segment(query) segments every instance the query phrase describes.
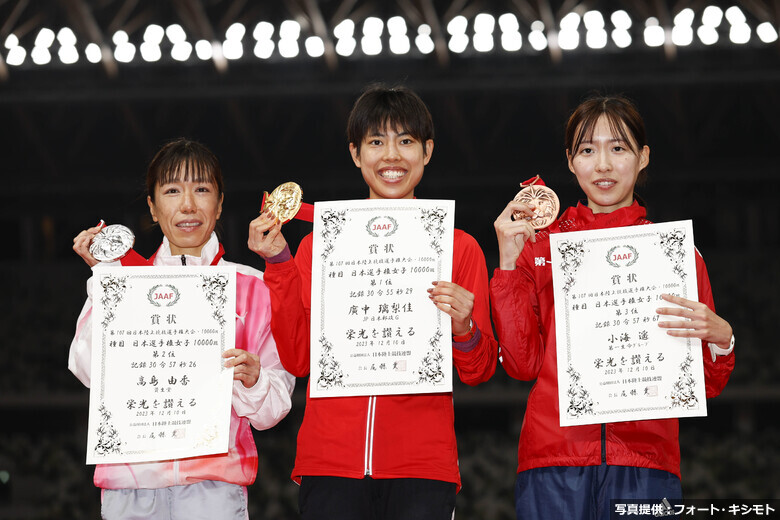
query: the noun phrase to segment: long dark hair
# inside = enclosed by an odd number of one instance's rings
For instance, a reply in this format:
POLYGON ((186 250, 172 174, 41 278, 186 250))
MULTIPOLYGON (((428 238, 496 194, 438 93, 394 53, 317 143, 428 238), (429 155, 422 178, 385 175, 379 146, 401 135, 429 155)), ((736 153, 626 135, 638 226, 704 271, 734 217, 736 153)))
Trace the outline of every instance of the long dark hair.
MULTIPOLYGON (((601 116, 605 117, 613 134, 620 137, 629 147, 634 154, 639 156, 642 150, 647 144, 647 138, 643 119, 632 101, 622 96, 596 96, 588 99, 580 104, 573 112, 568 120, 565 131, 565 144, 567 152, 570 156, 574 155, 583 141, 591 139, 595 127, 601 116)), ((647 179, 647 167, 639 171, 636 184, 642 185, 647 179)))

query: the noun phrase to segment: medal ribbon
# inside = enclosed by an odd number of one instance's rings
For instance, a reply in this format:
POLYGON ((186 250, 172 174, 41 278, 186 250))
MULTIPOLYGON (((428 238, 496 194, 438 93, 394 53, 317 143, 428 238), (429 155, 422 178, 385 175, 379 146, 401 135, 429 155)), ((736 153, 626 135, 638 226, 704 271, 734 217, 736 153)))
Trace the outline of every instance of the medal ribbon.
POLYGON ((302 220, 308 222, 313 222, 314 210, 314 205, 307 203, 301 203, 301 207, 294 217, 296 219, 302 220))
POLYGON ((541 179, 540 175, 536 175, 536 176, 523 182, 519 185, 523 188, 535 185, 545 186, 545 182, 541 179))
MULTIPOLYGON (((299 209, 293 217, 293 219, 296 219, 308 222, 313 222, 314 208, 312 204, 301 202, 299 209)), ((264 192, 261 204, 261 212, 265 205, 268 194, 267 192, 264 192)))
POLYGON ((126 266, 143 266, 152 265, 151 262, 146 259, 138 253, 133 249, 130 249, 120 260, 121 265, 126 266))

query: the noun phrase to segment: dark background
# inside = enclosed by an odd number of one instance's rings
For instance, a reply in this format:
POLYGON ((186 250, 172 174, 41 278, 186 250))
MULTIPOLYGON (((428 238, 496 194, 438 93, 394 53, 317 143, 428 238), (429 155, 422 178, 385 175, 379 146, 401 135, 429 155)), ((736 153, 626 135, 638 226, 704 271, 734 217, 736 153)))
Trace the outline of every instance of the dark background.
MULTIPOLYGON (((642 19, 656 15, 666 27, 682 7, 693 7, 698 19, 707 3, 696 1, 326 1, 255 2, 216 0, 156 2, 63 0, 48 2, 0 1, 0 43, 13 31, 28 50, 26 64, 15 68, 0 61, 0 127, 4 189, 0 191, 0 225, 3 230, 0 380, 0 518, 99 518, 99 496, 85 461, 88 391, 67 370, 67 355, 90 271, 71 249, 73 236, 101 220, 128 225, 137 235, 136 250, 150 256, 162 238, 149 219, 142 184, 147 163, 163 142, 181 135, 202 141, 220 158, 227 183, 221 234, 228 259, 262 268, 262 262, 246 248, 247 223, 258 214, 262 192, 292 179, 302 185, 305 201, 363 198, 368 192, 349 156, 344 130, 350 106, 365 85, 374 81, 405 84, 416 90, 430 107, 436 127, 435 151, 416 196, 456 199, 456 225, 478 238, 491 272, 498 262, 492 222, 525 179, 540 173, 567 208, 582 196, 567 168, 563 148, 563 128, 568 114, 589 92, 622 93, 635 100, 645 118, 651 150, 648 184, 640 190, 654 222, 692 218, 697 246, 707 262, 719 313, 732 323, 737 339, 737 366, 724 394, 708 403, 709 417, 681 420, 683 490, 689 498, 780 499, 780 434, 775 424, 780 395, 777 355, 779 210, 774 198, 780 185, 780 43, 762 44, 754 34, 759 21, 779 22, 779 0, 715 2, 724 8, 739 4, 754 31, 748 45, 730 44, 725 18, 718 45, 648 48, 641 40, 642 19), (517 13, 524 39, 522 51, 454 54, 443 48, 430 54, 333 57, 258 60, 251 53, 251 29, 258 20, 298 19, 306 37, 320 15, 330 30, 346 15, 360 23, 366 16, 404 15, 412 35, 423 20, 442 31, 453 14, 463 13, 471 21, 477 12, 517 13), (40 27, 72 26, 80 42, 110 40, 112 32, 123 27, 137 45, 147 23, 181 23, 191 38, 221 36, 233 20, 246 23, 245 56, 223 70, 201 60, 119 63, 89 64, 82 55, 77 65, 32 65, 28 51, 40 27), (530 22, 538 18, 556 22, 570 10, 598 9, 607 16, 619 7, 632 14, 634 44, 624 51, 611 46, 601 50, 532 51, 527 40, 530 22)), ((516 465, 516 445, 530 383, 510 380, 499 367, 493 380, 473 389, 456 382, 454 395, 463 489, 458 498, 457 519, 514 519, 512 492, 516 465)), ((297 486, 289 480, 307 381, 299 379, 292 413, 273 430, 255 433, 261 460, 257 482, 249 489, 252 518, 296 519, 297 486)), ((284 228, 292 245, 310 229, 310 225, 294 221, 284 228)))

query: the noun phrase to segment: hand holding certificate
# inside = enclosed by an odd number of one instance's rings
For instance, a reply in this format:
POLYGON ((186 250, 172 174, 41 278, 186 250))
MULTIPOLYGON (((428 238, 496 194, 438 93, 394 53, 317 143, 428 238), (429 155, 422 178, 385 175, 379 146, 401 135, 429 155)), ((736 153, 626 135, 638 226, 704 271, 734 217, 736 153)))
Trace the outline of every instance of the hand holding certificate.
MULTIPOLYGON (((691 221, 555 234, 550 235, 557 330, 560 421, 562 426, 645 419, 707 415, 700 333, 678 329, 668 336, 658 323, 670 317, 695 317, 692 310, 656 310, 666 301, 687 303, 698 308, 696 278, 691 221), (664 299, 664 293, 676 295, 664 299)), ((663 327, 679 329, 687 324, 673 318, 663 327)))
MULTIPOLYGON (((312 275, 311 397, 413 393, 448 392, 452 389, 451 317, 431 304, 427 289, 434 280, 451 279, 454 202, 431 200, 358 200, 315 204, 315 220, 312 275)), ((462 296, 454 284, 442 281, 442 289, 433 291, 441 306, 457 306, 462 296)), ((468 321, 456 313, 455 319, 468 321)))
MULTIPOLYGON (((87 463, 102 463, 154 461, 227 452, 233 371, 223 365, 222 353, 235 344, 235 267, 190 267, 107 267, 97 269, 93 313, 93 347, 87 463)), ((245 361, 236 357, 226 363, 231 366, 245 361)))
POLYGON ((677 337, 698 338, 715 345, 724 350, 728 349, 733 337, 731 327, 728 322, 713 312, 707 305, 697 301, 690 300, 671 294, 661 294, 662 299, 677 306, 671 307, 660 307, 656 312, 660 315, 683 318, 679 320, 660 321, 659 326, 667 330, 668 335, 677 337))

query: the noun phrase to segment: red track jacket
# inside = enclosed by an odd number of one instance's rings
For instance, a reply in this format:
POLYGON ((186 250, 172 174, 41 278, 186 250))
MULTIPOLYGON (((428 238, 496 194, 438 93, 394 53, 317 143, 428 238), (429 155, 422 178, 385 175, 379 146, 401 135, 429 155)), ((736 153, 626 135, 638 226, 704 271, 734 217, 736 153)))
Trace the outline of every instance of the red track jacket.
MULTIPOLYGON (((453 398, 451 393, 349 397, 310 398, 307 392, 306 409, 298 437, 296 461, 292 474, 293 479, 300 483, 300 476, 333 476, 353 478, 421 478, 460 483, 454 424, 453 398)), ((278 263, 267 263, 263 279, 271 291, 272 313, 272 329, 283 366, 294 375, 302 378, 310 372, 310 332, 312 237, 310 233, 302 240, 294 260, 278 263)), ((474 293, 476 299, 472 318, 479 331, 470 342, 453 345, 453 361, 461 380, 472 386, 489 379, 495 372, 497 349, 490 322, 487 271, 483 252, 474 238, 457 228, 454 234, 454 251, 452 281, 474 293)))
MULTIPOLYGON (((648 224, 645 209, 635 202, 632 206, 604 214, 594 214, 583 204, 568 209, 548 230, 536 234, 536 243, 527 242, 514 271, 496 270, 490 284, 493 317, 500 344, 499 360, 509 375, 520 380, 536 380, 529 397, 520 436, 518 472, 538 467, 557 466, 584 466, 606 464, 660 469, 680 476, 680 456, 677 419, 669 419, 607 423, 602 438, 602 424, 559 427, 558 383, 552 276, 549 233, 648 224), (534 262, 540 256, 548 261, 534 262), (602 461, 602 447, 605 457, 602 461)), ((726 384, 734 366, 734 352, 713 362, 708 348, 702 343, 707 398, 717 396, 726 384)), ((715 310, 705 263, 697 251, 696 260, 699 300, 715 310)))

